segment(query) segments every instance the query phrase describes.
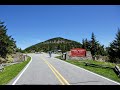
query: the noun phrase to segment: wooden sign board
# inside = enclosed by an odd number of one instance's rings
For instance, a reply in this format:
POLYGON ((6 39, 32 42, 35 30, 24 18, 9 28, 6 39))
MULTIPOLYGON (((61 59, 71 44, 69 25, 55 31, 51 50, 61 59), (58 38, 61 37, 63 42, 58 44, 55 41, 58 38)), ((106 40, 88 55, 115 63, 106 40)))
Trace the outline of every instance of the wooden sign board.
POLYGON ((73 48, 75 49, 71 49, 70 52, 70 56, 73 57, 85 57, 86 55, 86 50, 81 48, 73 48))

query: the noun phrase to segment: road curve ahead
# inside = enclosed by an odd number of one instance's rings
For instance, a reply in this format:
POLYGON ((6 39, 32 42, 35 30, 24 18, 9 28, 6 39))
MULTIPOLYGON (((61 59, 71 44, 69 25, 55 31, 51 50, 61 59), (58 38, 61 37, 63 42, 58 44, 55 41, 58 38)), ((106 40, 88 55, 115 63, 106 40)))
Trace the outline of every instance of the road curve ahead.
POLYGON ((8 85, 120 85, 120 84, 116 82, 105 78, 90 72, 86 70, 71 64, 58 59, 54 58, 55 54, 53 54, 51 58, 45 53, 41 53, 43 54, 27 54, 32 57, 32 60, 26 68, 20 72, 20 74, 13 79, 13 80, 8 83, 8 85))

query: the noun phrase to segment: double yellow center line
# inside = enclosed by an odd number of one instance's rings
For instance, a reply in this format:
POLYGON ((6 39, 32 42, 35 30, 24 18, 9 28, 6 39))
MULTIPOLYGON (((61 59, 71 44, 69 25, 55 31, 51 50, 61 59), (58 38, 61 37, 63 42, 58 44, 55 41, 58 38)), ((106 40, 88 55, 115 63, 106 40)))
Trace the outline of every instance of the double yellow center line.
POLYGON ((62 85, 70 85, 66 79, 53 67, 48 61, 41 57, 42 61, 43 59, 44 61, 49 67, 57 78, 60 82, 62 85))

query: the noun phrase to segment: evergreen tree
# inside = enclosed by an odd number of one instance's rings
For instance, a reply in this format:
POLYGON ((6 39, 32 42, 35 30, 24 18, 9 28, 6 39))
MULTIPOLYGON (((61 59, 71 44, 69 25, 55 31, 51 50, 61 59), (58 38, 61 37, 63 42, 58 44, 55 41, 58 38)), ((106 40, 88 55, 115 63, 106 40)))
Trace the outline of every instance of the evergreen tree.
POLYGON ((97 42, 99 41, 96 41, 94 33, 92 32, 91 40, 92 38, 91 43, 91 53, 94 61, 95 58, 94 58, 97 53, 97 42))
POLYGON ((87 40, 87 37, 85 40, 83 38, 82 42, 82 48, 87 49, 85 50, 90 51, 91 46, 91 42, 87 40))
POLYGON ((88 41, 86 37, 85 42, 85 46, 87 51, 90 51, 91 45, 91 41, 88 41))
POLYGON ((110 43, 110 47, 108 48, 108 52, 110 60, 110 62, 120 62, 120 29, 118 27, 118 31, 116 35, 115 40, 114 39, 112 43, 110 43))
POLYGON ((86 49, 85 41, 86 40, 82 39, 82 48, 86 49))
POLYGON ((5 25, 3 24, 5 23, 0 21, 0 55, 2 58, 6 58, 6 55, 9 54, 14 53, 16 49, 16 44, 14 43, 16 43, 13 38, 10 38, 12 37, 7 35, 7 30, 5 25))

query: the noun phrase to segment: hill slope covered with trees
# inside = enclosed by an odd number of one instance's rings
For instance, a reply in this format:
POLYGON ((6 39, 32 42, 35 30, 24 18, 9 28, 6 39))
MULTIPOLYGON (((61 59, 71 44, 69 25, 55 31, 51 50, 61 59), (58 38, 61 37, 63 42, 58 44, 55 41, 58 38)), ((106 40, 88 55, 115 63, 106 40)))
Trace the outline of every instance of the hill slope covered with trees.
POLYGON ((82 47, 82 44, 78 42, 72 40, 66 39, 59 37, 55 37, 57 38, 54 38, 47 40, 43 42, 38 43, 38 44, 33 45, 25 49, 24 51, 29 52, 36 51, 34 52, 44 51, 45 52, 50 51, 53 50, 51 51, 62 50, 60 51, 64 52, 68 51, 73 48, 78 48, 82 47))

